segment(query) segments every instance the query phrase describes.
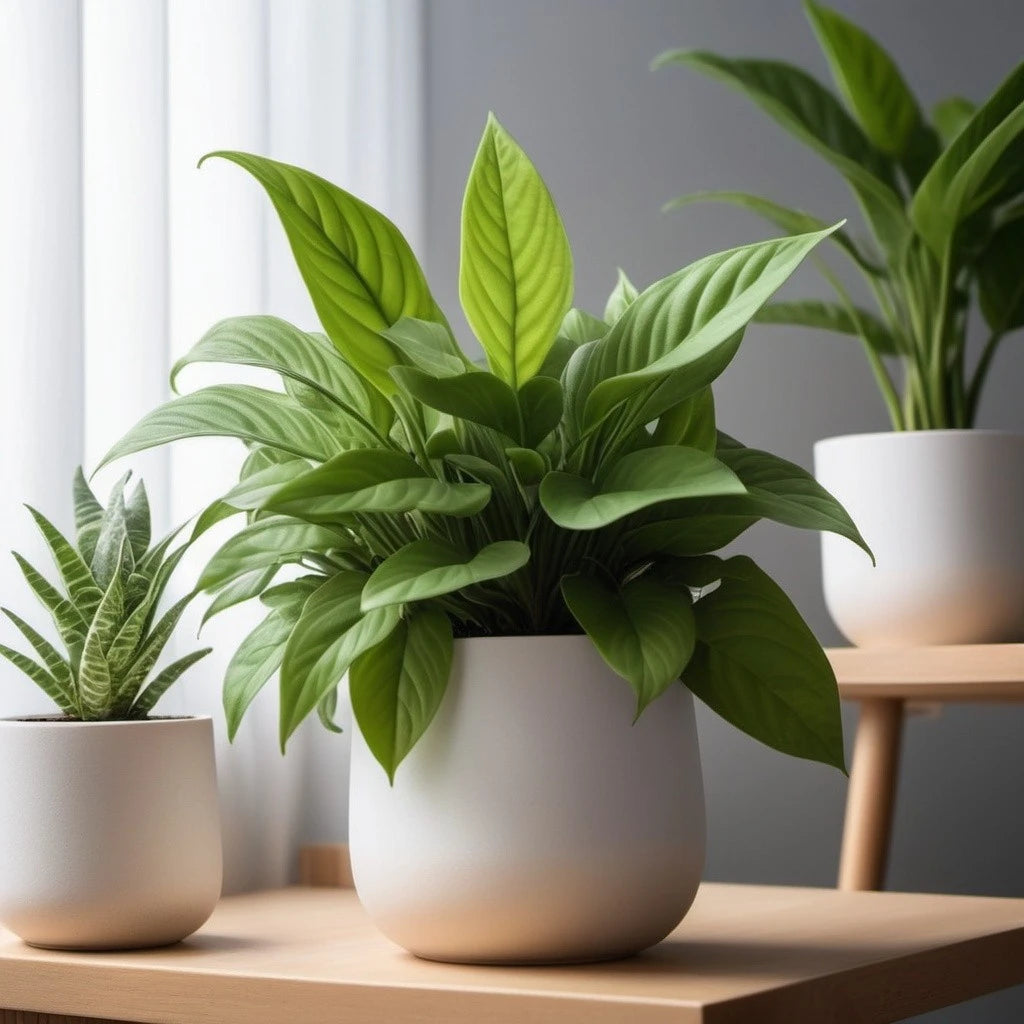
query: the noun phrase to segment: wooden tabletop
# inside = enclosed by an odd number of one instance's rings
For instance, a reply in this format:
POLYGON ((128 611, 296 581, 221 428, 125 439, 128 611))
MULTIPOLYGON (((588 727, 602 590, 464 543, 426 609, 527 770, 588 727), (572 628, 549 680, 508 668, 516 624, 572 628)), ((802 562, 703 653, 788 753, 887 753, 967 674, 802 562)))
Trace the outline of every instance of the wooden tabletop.
POLYGON ((520 1024, 622 1024, 691 1024, 760 1024, 889 1022, 1024 981, 1024 900, 704 884, 689 917, 665 943, 638 958, 604 965, 548 968, 469 967, 421 962, 392 945, 374 929, 350 890, 295 889, 226 898, 206 927, 186 944, 158 951, 105 954, 59 953, 30 949, 0 930, 0 1006, 12 1010, 169 1024, 351 1024, 377 1020, 395 1024, 520 1024))
POLYGON ((841 696, 846 699, 890 698, 929 701, 1024 701, 1024 644, 999 644, 898 648, 833 648, 826 651, 838 679, 841 696))

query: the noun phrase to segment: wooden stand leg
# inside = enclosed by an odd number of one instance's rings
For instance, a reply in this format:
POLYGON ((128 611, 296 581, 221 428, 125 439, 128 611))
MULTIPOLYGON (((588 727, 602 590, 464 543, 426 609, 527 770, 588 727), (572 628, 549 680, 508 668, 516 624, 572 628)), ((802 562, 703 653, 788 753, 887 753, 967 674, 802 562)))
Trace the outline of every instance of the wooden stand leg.
POLYGON ((862 700, 850 776, 838 884, 840 890, 876 890, 882 887, 889 845, 899 757, 904 707, 901 699, 878 699, 862 700))

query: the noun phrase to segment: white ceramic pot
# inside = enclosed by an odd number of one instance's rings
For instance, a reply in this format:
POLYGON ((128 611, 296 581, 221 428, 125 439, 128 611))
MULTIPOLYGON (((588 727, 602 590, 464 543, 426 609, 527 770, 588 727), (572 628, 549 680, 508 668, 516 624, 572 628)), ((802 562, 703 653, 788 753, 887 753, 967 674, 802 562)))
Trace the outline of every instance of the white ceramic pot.
POLYGON ((84 723, 38 719, 0 721, 0 922, 30 944, 52 948, 85 949, 132 948, 170 944, 188 936, 207 920, 220 896, 222 867, 212 723, 208 717, 121 722, 84 723))
POLYGON ((835 624, 852 643, 863 647, 1008 642, 1024 639, 1024 435, 982 430, 936 430, 844 436, 820 441, 814 446, 816 478, 843 503, 876 555, 877 569, 855 545, 832 534, 822 534, 823 577, 826 602, 835 624))
POLYGON ((422 958, 461 962, 526 963, 586 961, 624 957, 659 942, 677 925, 689 908, 699 885, 705 850, 704 798, 692 695, 680 684, 647 707, 634 726, 635 699, 627 683, 612 672, 582 635, 475 639, 456 641, 452 676, 442 705, 422 739, 398 769, 393 789, 356 729, 353 739, 350 804, 350 845, 356 890, 373 921, 394 941, 422 958))

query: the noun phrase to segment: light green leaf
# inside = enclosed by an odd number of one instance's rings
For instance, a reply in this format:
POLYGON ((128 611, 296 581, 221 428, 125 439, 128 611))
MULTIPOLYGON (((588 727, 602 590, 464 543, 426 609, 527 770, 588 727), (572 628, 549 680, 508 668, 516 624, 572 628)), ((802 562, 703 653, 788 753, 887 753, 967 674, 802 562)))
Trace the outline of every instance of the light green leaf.
POLYGON ((83 718, 87 720, 105 718, 113 703, 119 681, 112 678, 107 655, 107 651, 115 636, 123 617, 123 587, 120 574, 115 572, 112 577, 92 620, 87 633, 78 674, 78 688, 83 718))
POLYGON ((805 327, 829 331, 864 338, 873 350, 883 355, 895 355, 899 353, 896 343, 887 326, 873 314, 859 307, 854 307, 853 314, 843 305, 817 300, 767 303, 753 316, 752 322, 758 323, 805 327))
POLYGON ((203 571, 197 584, 197 591, 209 591, 221 588, 244 575, 298 560, 305 552, 322 552, 345 545, 345 541, 336 530, 281 516, 259 519, 227 540, 212 557, 203 571))
POLYGON ((743 494, 743 484, 730 469, 711 455, 695 449, 675 446, 658 446, 631 452, 614 464, 603 478, 595 482, 576 475, 563 472, 550 472, 541 483, 539 495, 542 506, 554 522, 565 529, 592 530, 606 526, 632 513, 659 503, 685 497, 702 497, 712 495, 743 494))
POLYGON ((933 108, 931 118, 945 146, 949 146, 972 118, 977 108, 975 103, 963 97, 953 96, 942 101, 933 108))
POLYGON ((548 190, 528 157, 492 114, 489 118, 468 179, 463 205, 459 293, 466 316, 485 352, 492 371, 516 390, 538 372, 554 340, 563 317, 570 307, 573 289, 572 259, 566 234, 548 190))
POLYGON ((34 682, 46 695, 50 697, 65 714, 71 717, 80 717, 80 711, 69 699, 58 682, 45 668, 22 653, 5 645, 0 644, 0 656, 4 657, 34 682))
MULTIPOLYGON (((120 488, 117 488, 103 515, 90 568, 92 578, 100 588, 107 588, 113 576, 120 573, 127 579, 134 567, 134 558, 128 538, 126 508, 120 488)), ((90 612, 83 609, 83 613, 88 617, 90 612)))
POLYGON ((87 482, 80 465, 74 473, 73 488, 74 511, 78 548, 84 560, 88 563, 92 559, 103 513, 103 508, 87 482))
MULTIPOLYGON (((743 191, 707 190, 681 196, 665 205, 665 212, 680 209, 695 203, 720 202, 749 210, 791 234, 803 234, 827 230, 829 226, 825 221, 803 211, 783 206, 768 199, 743 191)), ((869 273, 876 275, 883 273, 884 269, 862 252, 848 233, 840 229, 832 232, 830 239, 842 249, 860 266, 869 273)))
POLYGON ((691 597, 686 587, 674 587, 653 578, 641 577, 616 588, 595 577, 576 575, 562 579, 561 590, 570 610, 610 667, 629 682, 637 697, 637 716, 679 677, 693 653, 696 637, 691 597))
POLYGON ((748 558, 740 556, 721 563, 721 586, 697 601, 694 610, 699 643, 683 675, 684 683, 719 715, 758 740, 785 753, 845 769, 838 689, 832 669, 818 642, 784 592, 748 558))
POLYGON ((935 163, 918 188, 910 208, 911 220, 934 254, 939 258, 951 242, 958 226, 972 214, 1005 196, 1012 185, 1021 183, 1021 161, 1024 157, 1024 62, 1022 62, 979 109, 935 163))
POLYGON ((392 369, 392 375, 401 389, 419 402, 443 413, 489 427, 510 438, 518 440, 522 430, 515 394, 511 387, 498 377, 486 372, 473 371, 442 377, 433 376, 415 367, 399 366, 392 369))
POLYGON ((887 52, 867 33, 833 10, 811 0, 805 0, 805 10, 830 65, 836 84, 870 141, 882 152, 897 158, 904 157, 921 119, 919 107, 897 66, 887 52))
POLYGON ((168 609, 149 633, 117 689, 115 701, 129 698, 138 692, 156 663, 186 608, 195 594, 189 593, 168 609))
POLYGON ((616 285, 609 297, 606 304, 604 314, 604 320, 606 324, 611 325, 615 323, 628 307, 639 295, 638 290, 622 269, 618 267, 618 276, 616 285))
POLYGON ((324 335, 304 332, 285 321, 272 316, 239 316, 216 323, 191 350, 175 364, 171 372, 171 386, 176 387, 178 375, 186 366, 201 363, 231 364, 267 369, 311 389, 347 416, 346 424, 359 434, 364 430, 357 421, 360 417, 385 435, 394 420, 394 412, 387 400, 349 365, 324 335))
POLYGON ((712 455, 716 452, 717 437, 713 391, 707 387, 669 409, 659 418, 652 438, 658 446, 674 445, 694 448, 712 455))
POLYGON ((362 610, 367 611, 392 605, 418 601, 462 590, 476 584, 506 576, 516 571, 528 562, 531 550, 525 544, 515 541, 498 541, 471 555, 449 542, 425 539, 410 543, 389 557, 376 568, 367 581, 362 594, 362 610))
POLYGON ((419 510, 424 512, 458 516, 475 515, 486 505, 490 495, 490 488, 480 484, 451 483, 431 477, 409 456, 385 450, 357 450, 340 455, 284 485, 267 500, 266 505, 269 509, 314 522, 333 522, 346 515, 359 512, 394 513, 419 510))
POLYGON ((201 627, 219 613, 259 596, 272 582, 281 567, 277 564, 273 564, 268 567, 249 572, 236 578, 222 588, 208 606, 201 619, 201 627))
POLYGON ((140 480, 126 502, 125 507, 125 517, 126 531, 134 561, 138 563, 144 558, 151 540, 151 516, 149 503, 144 483, 140 480))
POLYGON ((746 95, 780 125, 835 167, 847 181, 858 200, 876 236, 886 250, 896 250, 904 242, 908 228, 901 200, 895 190, 895 182, 890 164, 874 147, 832 94, 811 76, 797 67, 776 61, 741 59, 731 60, 708 52, 679 50, 663 54, 655 61, 655 68, 675 63, 690 66, 722 81, 746 95))
POLYGON ((131 707, 129 716, 134 719, 147 717, 155 705, 168 689, 191 667, 210 653, 213 648, 204 648, 176 660, 161 671, 141 692, 131 707))
POLYGON ((726 367, 737 349, 742 329, 762 305, 784 283, 814 246, 829 234, 825 231, 753 244, 706 257, 646 289, 604 338, 577 352, 575 357, 587 357, 578 389, 585 400, 585 424, 596 425, 618 405, 643 392, 636 425, 655 420, 662 412, 711 383, 726 367))
POLYGON ((449 678, 453 648, 452 628, 444 613, 427 608, 414 610, 406 620, 401 621, 388 639, 361 654, 352 664, 349 681, 353 713, 367 745, 393 785, 396 769, 423 734, 441 704, 449 678))
POLYGON ((72 666, 77 667, 88 628, 88 624, 76 607, 67 599, 28 562, 16 552, 13 554, 27 582, 40 601, 49 611, 63 642, 68 649, 72 666))
POLYGON ((396 361, 395 353, 379 333, 405 316, 444 322, 410 246, 392 222, 367 204, 316 175, 302 169, 250 154, 235 152, 210 153, 243 167, 259 181, 275 206, 322 325, 335 346, 358 371, 386 395, 395 390, 387 371, 396 361))
POLYGON ((321 419, 288 396, 249 385, 214 385, 171 401, 144 416, 104 457, 101 466, 121 457, 181 439, 208 436, 234 437, 246 442, 270 446, 301 457, 324 461, 346 447, 345 440, 334 435, 321 419))
POLYGON ((407 365, 413 366, 435 377, 450 376, 465 373, 472 365, 455 342, 448 327, 441 323, 420 320, 406 317, 381 332, 402 357, 407 365))
POLYGON ((91 617, 100 603, 103 593, 93 577, 92 572, 79 553, 43 515, 30 506, 26 506, 47 544, 68 594, 72 601, 85 617, 91 617))
POLYGON ((42 660, 48 674, 62 697, 57 703, 64 711, 77 715, 76 700, 76 684, 70 665, 48 641, 23 619, 11 610, 4 608, 3 612, 29 642, 42 660))
POLYGON ((255 511, 263 508, 270 497, 288 483, 301 477, 310 472, 312 466, 304 460, 295 459, 288 462, 269 465, 264 468, 243 477, 221 500, 224 505, 230 507, 232 513, 237 510, 255 511))
POLYGON ((360 609, 360 598, 367 576, 357 572, 340 572, 325 583, 308 598, 287 642, 281 666, 280 738, 283 749, 289 737, 326 694, 336 687, 355 658, 368 649, 385 640, 394 630, 400 619, 399 609, 392 607, 364 611, 360 609))

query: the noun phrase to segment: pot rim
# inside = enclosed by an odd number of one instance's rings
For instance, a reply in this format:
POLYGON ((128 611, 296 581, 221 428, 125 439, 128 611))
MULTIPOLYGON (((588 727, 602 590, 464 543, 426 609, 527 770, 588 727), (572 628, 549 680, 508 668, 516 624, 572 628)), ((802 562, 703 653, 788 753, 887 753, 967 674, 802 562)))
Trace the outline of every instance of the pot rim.
POLYGON ((849 441, 871 440, 883 438, 896 438, 929 436, 940 437, 951 437, 982 436, 1024 440, 1024 433, 1011 430, 980 428, 943 428, 939 429, 905 430, 895 430, 857 433, 838 435, 822 438, 814 442, 814 447, 849 441))
POLYGON ((51 715, 0 716, 0 726, 8 725, 15 726, 51 726, 84 728, 161 726, 169 726, 202 722, 213 722, 212 716, 204 715, 155 717, 144 719, 88 721, 73 720, 51 715))
POLYGON ((533 642, 577 640, 578 641, 585 641, 593 647, 593 642, 587 634, 582 632, 570 634, 561 633, 555 634, 541 634, 521 633, 499 634, 485 636, 456 638, 453 642, 457 644, 471 642, 489 642, 515 640, 528 640, 533 642))

